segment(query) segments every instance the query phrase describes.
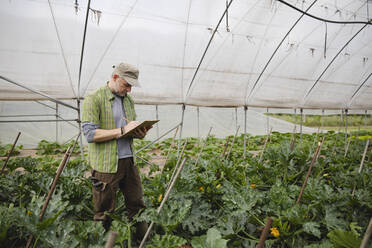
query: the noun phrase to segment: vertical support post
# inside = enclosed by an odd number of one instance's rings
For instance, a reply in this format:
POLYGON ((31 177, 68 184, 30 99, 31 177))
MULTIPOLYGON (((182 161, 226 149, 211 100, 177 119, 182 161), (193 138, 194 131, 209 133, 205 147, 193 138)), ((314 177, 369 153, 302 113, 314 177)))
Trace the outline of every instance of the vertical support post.
POLYGON ((197 128, 198 138, 200 142, 200 116, 199 107, 197 107, 197 128))
POLYGON ((267 221, 263 231, 262 231, 258 245, 257 244, 256 248, 264 248, 264 245, 267 237, 269 233, 269 231, 271 227, 271 225, 273 221, 273 219, 269 217, 268 219, 267 217, 267 221))
POLYGON ((303 119, 303 110, 304 109, 300 108, 300 115, 301 113, 300 120, 300 142, 302 146, 302 133, 303 119))
POLYGON ((180 127, 179 139, 177 151, 177 158, 178 158, 180 150, 182 136, 184 117, 185 108, 185 104, 183 104, 182 107, 182 113, 180 127))
POLYGON ((237 108, 235 108, 235 121, 236 131, 238 128, 238 119, 237 108))
POLYGON ((369 240, 372 233, 372 217, 371 217, 370 221, 364 236, 361 244, 360 248, 366 248, 369 240))
MULTIPOLYGON (((84 160, 83 141, 82 138, 83 135, 81 134, 83 133, 82 131, 81 118, 80 114, 81 110, 80 105, 80 99, 77 99, 78 116, 78 123, 80 135, 79 134, 80 138, 80 145, 81 159, 84 160)), ((72 152, 73 154, 73 151, 72 152)))
POLYGON ((55 123, 56 127, 56 141, 58 144, 58 118, 59 120, 58 115, 59 117, 58 108, 58 103, 56 103, 56 125, 55 123))
POLYGON ((266 109, 267 117, 267 134, 269 134, 269 118, 268 111, 269 113, 269 108, 266 109))
POLYGON ((347 127, 348 113, 348 109, 345 109, 345 149, 346 151, 347 142, 348 132, 347 127))
POLYGON ((365 110, 365 114, 364 123, 365 129, 367 129, 367 110, 365 110))
POLYGON ((294 121, 293 119, 294 123, 294 130, 298 129, 297 128, 297 110, 295 107, 294 112, 294 121))
MULTIPOLYGON (((158 105, 156 105, 156 120, 159 120, 158 107, 158 105)), ((156 124, 157 138, 159 138, 159 123, 156 124)))
POLYGON ((323 134, 324 122, 324 117, 325 111, 326 110, 322 109, 321 124, 321 129, 323 134))
POLYGON ((247 111, 248 107, 246 106, 244 106, 244 160, 246 157, 246 151, 247 135, 247 111))

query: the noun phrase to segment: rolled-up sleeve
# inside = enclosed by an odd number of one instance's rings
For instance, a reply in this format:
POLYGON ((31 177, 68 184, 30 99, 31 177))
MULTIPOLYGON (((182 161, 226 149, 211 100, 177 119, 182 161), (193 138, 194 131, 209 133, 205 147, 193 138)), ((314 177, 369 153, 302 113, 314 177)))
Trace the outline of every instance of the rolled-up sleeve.
POLYGON ((92 123, 88 122, 84 122, 83 124, 82 122, 82 127, 84 135, 86 138, 88 143, 92 143, 94 142, 93 139, 97 128, 98 130, 99 126, 99 125, 92 123))

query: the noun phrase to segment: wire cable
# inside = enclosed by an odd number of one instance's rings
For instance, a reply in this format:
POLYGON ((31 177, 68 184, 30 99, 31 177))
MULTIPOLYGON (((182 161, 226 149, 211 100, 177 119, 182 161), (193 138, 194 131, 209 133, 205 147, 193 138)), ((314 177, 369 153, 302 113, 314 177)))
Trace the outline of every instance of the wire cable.
POLYGON ((350 42, 366 27, 367 27, 368 24, 365 24, 362 28, 357 31, 345 44, 334 57, 323 71, 312 86, 308 91, 304 97, 303 98, 303 104, 307 103, 306 102, 306 100, 314 88, 320 80, 321 78, 329 68, 336 59, 350 42))
POLYGON ((361 24, 372 25, 372 20, 367 21, 369 22, 361 21, 337 21, 325 19, 317 16, 315 16, 304 11, 290 4, 285 1, 281 0, 276 0, 278 1, 297 11, 302 13, 314 19, 325 22, 337 24, 361 24))
POLYGON ((186 99, 189 93, 195 79, 196 75, 197 74, 207 52, 212 41, 214 37, 216 32, 217 32, 219 26, 227 12, 229 7, 230 7, 233 1, 234 0, 230 0, 229 4, 227 5, 225 10, 218 23, 215 29, 214 30, 212 35, 202 56, 199 63, 197 68, 193 76, 187 91, 185 99, 186 99))
POLYGON ((83 38, 81 54, 80 61, 79 71, 78 86, 78 99, 80 99, 80 84, 81 80, 82 66, 84 54, 84 50, 86 37, 87 28, 89 13, 90 8, 90 4, 91 0, 88 0, 87 10, 86 15, 84 31, 83 38))
MULTIPOLYGON (((263 74, 266 70, 271 61, 283 43, 290 33, 295 27, 302 18, 303 18, 304 14, 304 13, 303 13, 292 26, 286 34, 278 45, 275 50, 272 54, 270 58, 267 62, 265 66, 256 80, 248 96, 247 95, 248 92, 246 92, 245 103, 247 106, 248 100, 251 96, 254 90, 257 85, 263 74)), ((305 13, 310 10, 311 7, 318 1, 316 0, 306 9, 305 13)))
POLYGON ((62 45, 61 39, 58 28, 56 22, 53 10, 51 4, 50 0, 48 0, 48 2, 51 14, 57 37, 59 45, 61 50, 62 56, 67 73, 70 85, 73 93, 75 97, 77 97, 73 86, 71 74, 68 65, 67 60, 65 54, 65 52, 62 45))

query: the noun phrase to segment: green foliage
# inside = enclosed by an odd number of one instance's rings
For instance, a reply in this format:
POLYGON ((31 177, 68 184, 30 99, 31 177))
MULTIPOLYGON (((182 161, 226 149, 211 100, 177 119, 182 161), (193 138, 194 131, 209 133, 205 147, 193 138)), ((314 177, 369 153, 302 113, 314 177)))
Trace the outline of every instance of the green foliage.
POLYGON ((220 233, 217 229, 213 228, 212 228, 210 229, 209 229, 206 235, 203 235, 199 237, 194 237, 191 242, 193 248, 226 248, 228 240, 226 240, 222 238, 220 233))
MULTIPOLYGON (((10 151, 11 151, 11 147, 12 149, 13 144, 10 144, 2 145, 0 141, 0 157, 8 156, 10 151)), ((22 150, 23 146, 21 145, 17 146, 15 146, 15 147, 10 155, 12 156, 17 155, 21 152, 19 151, 22 150)))
MULTIPOLYGON (((171 146, 172 138, 140 151, 139 155, 149 161, 153 153, 169 155, 167 162, 162 170, 154 166, 149 176, 142 175, 145 202, 148 207, 132 221, 125 218, 125 202, 122 196, 118 197, 116 213, 110 215, 113 220, 112 229, 118 232, 116 247, 131 246, 135 221, 155 222, 152 232, 147 242, 149 247, 176 247, 188 243, 196 247, 255 247, 268 216, 273 218, 273 230, 266 242, 266 247, 354 247, 360 240, 360 235, 365 232, 372 208, 372 159, 371 152, 367 153, 362 172, 358 171, 366 142, 364 137, 370 137, 372 133, 364 132, 354 133, 349 136, 350 144, 349 150, 345 157, 345 136, 341 133, 329 132, 325 134, 303 134, 301 144, 299 134, 283 134, 274 131, 260 161, 259 159, 266 136, 247 136, 248 150, 256 150, 254 154, 248 153, 244 159, 244 135, 238 136, 231 148, 231 137, 225 157, 221 156, 227 140, 211 136, 207 139, 202 154, 195 163, 205 141, 189 138, 184 155, 187 160, 161 212, 157 215, 157 210, 168 186, 177 162, 177 149, 171 146), (299 204, 296 202, 317 144, 324 136, 325 140, 317 161, 314 165, 299 204), (294 136, 297 140, 293 150, 290 145, 294 136), (355 195, 351 194, 355 186, 355 195)), ((41 157, 11 158, 8 165, 9 173, 0 177, 0 229, 0 242, 6 247, 23 247, 31 233, 35 236, 36 247, 103 247, 107 237, 101 224, 92 222, 93 210, 91 184, 83 175, 89 168, 85 162, 78 159, 71 159, 60 178, 44 219, 40 222, 39 217, 41 208, 62 157, 61 153, 41 157)), ((140 140, 136 142, 137 148, 147 145, 149 141, 140 140)))
MULTIPOLYGON (((74 145, 74 141, 72 141, 68 143, 62 144, 57 143, 59 142, 50 142, 45 140, 41 140, 38 144, 37 149, 37 154, 42 155, 49 155, 61 153, 65 153, 69 147, 74 145)), ((79 148, 79 144, 76 144, 74 148, 73 153, 75 153, 79 152, 80 146, 79 148)))
POLYGON ((152 240, 152 242, 151 244, 146 246, 146 247, 151 248, 175 248, 180 246, 186 243, 186 240, 180 237, 174 235, 170 235, 168 234, 160 236, 161 235, 156 234, 152 240))

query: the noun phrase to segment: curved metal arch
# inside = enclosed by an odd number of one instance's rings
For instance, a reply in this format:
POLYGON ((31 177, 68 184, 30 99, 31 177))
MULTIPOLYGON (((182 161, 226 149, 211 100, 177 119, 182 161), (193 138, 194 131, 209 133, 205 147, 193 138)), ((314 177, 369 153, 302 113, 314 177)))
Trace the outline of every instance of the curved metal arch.
POLYGON ((213 32, 213 33, 201 58, 194 74, 188 88, 187 92, 185 96, 185 101, 189 93, 195 79, 196 75, 197 74, 207 52, 212 41, 214 37, 216 32, 217 32, 219 26, 227 12, 233 1, 234 0, 230 0, 230 1, 222 15, 216 27, 213 32))
POLYGON ((78 83, 78 99, 80 99, 80 84, 81 80, 82 66, 84 56, 85 44, 87 28, 89 13, 90 8, 90 4, 91 0, 88 0, 87 10, 86 15, 85 23, 83 37, 81 53, 80 60, 79 70, 78 83))
MULTIPOLYGON (((181 97, 184 98, 183 89, 183 88, 184 70, 186 49, 187 35, 188 34, 189 20, 191 8, 192 0, 189 0, 189 5, 187 19, 185 33, 184 44, 183 55, 182 62, 181 79, 181 97)), ((183 102, 185 102, 185 99, 183 99, 183 102)))
POLYGON ((354 92, 350 98, 350 99, 347 105, 348 105, 348 107, 349 109, 351 105, 352 105, 355 98, 358 93, 370 78, 371 78, 372 74, 371 72, 367 77, 358 87, 354 92))
POLYGON ((365 24, 362 28, 357 31, 345 44, 334 57, 330 62, 319 76, 312 86, 307 92, 303 98, 302 102, 302 106, 306 104, 306 101, 313 90, 314 88, 318 83, 321 78, 333 63, 336 59, 350 42, 366 27, 367 27, 368 24, 365 24))
MULTIPOLYGON (((290 33, 302 18, 305 14, 303 13, 297 20, 289 30, 278 45, 266 64, 260 74, 253 86, 248 96, 246 92, 245 101, 245 105, 247 105, 248 100, 251 96, 258 82, 261 78, 263 74, 266 70, 271 61, 281 46, 284 41, 288 36, 290 33)), ((305 12, 307 12, 317 1, 318 0, 314 0, 314 2, 307 8, 305 12)))
POLYGON ((138 0, 131 6, 131 8, 127 15, 125 15, 124 19, 123 19, 115 33, 99 60, 96 66, 93 71, 92 75, 91 75, 85 88, 82 95, 85 95, 87 89, 99 67, 107 53, 112 44, 116 38, 123 25, 125 24, 127 19, 133 10, 138 1, 138 0))
POLYGON ((53 21, 53 22, 55 29, 57 37, 58 42, 61 50, 62 56, 65 66, 67 72, 70 85, 73 93, 76 98, 77 96, 73 86, 71 74, 68 66, 67 61, 64 50, 62 44, 61 39, 56 22, 53 10, 51 4, 50 0, 48 0, 48 3, 53 21))

